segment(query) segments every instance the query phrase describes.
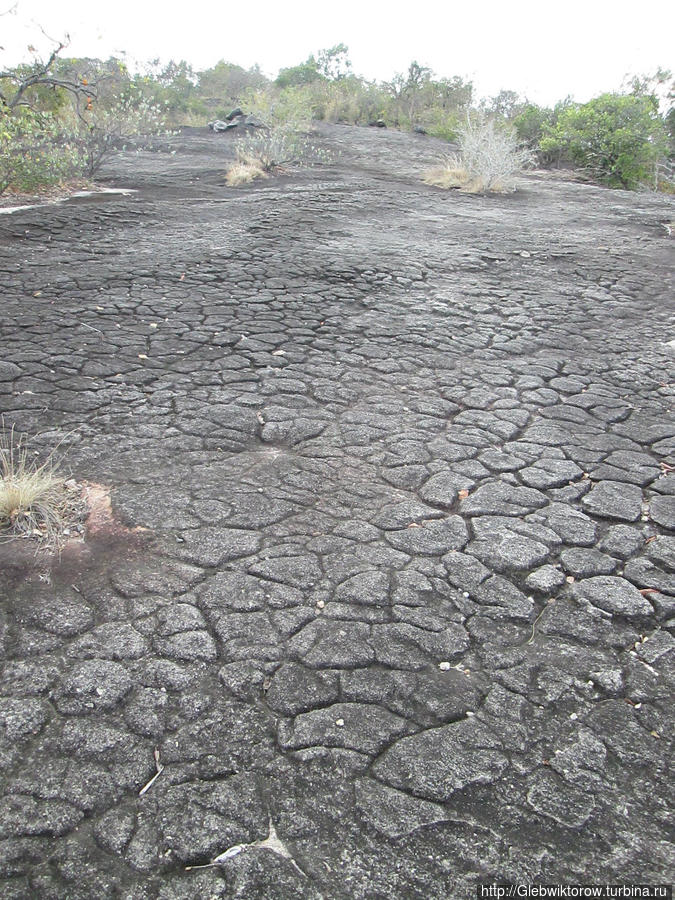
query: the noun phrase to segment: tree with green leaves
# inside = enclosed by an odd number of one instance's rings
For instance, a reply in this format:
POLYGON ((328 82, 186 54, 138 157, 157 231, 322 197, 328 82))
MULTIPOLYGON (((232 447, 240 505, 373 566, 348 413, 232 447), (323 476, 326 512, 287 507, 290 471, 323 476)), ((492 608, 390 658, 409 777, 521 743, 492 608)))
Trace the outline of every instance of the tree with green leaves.
POLYGON ((349 59, 349 49, 344 43, 340 43, 328 49, 321 50, 318 55, 316 62, 318 72, 325 78, 332 81, 341 80, 347 77, 351 70, 351 62, 349 59))
POLYGON ((575 104, 563 110, 554 125, 546 125, 540 147, 546 152, 560 152, 566 155, 572 163, 587 171, 594 179, 611 186, 633 189, 645 184, 654 184, 657 164, 667 153, 667 141, 664 123, 659 114, 658 102, 652 95, 616 94, 606 93, 584 104, 575 104))

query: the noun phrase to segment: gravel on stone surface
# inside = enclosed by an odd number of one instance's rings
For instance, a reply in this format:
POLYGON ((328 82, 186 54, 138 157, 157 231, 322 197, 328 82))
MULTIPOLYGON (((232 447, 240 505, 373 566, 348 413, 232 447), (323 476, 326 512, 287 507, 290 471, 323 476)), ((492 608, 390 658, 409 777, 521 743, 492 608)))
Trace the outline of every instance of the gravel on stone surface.
POLYGON ((673 732, 675 426, 668 414, 672 367, 672 247, 662 223, 673 219, 672 200, 529 176, 513 196, 469 196, 425 186, 418 178, 445 146, 428 136, 321 125, 314 139, 334 154, 332 162, 232 190, 223 183, 235 136, 187 130, 173 141, 172 153, 122 153, 105 169, 105 185, 135 189, 21 210, 1 219, 0 405, 6 426, 27 432, 38 451, 63 443, 74 477, 109 489, 113 516, 53 558, 17 542, 0 544, 0 766, 0 892, 7 898, 421 898, 474 897, 477 881, 663 883, 674 880, 668 767, 673 732))

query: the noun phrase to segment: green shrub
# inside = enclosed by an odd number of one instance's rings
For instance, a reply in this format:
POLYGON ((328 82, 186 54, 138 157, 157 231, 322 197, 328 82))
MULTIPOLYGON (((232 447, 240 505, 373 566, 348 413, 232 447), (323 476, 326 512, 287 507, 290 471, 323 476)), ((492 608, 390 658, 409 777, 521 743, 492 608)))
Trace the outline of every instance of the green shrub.
POLYGON ((68 120, 72 142, 78 147, 83 169, 87 175, 94 175, 108 156, 123 147, 125 142, 136 141, 155 135, 167 134, 165 111, 155 102, 134 89, 130 89, 118 99, 114 99, 106 106, 94 100, 84 111, 73 109, 68 120))
POLYGON ((81 174, 83 169, 83 159, 81 150, 74 138, 52 114, 46 113, 39 114, 26 107, 20 107, 12 113, 0 112, 0 194, 9 188, 23 192, 32 193, 64 181, 81 174))
POLYGON ((614 94, 607 93, 582 105, 570 106, 562 111, 553 126, 544 126, 544 135, 539 145, 544 152, 561 152, 574 164, 586 170, 594 179, 612 186, 633 189, 645 184, 654 183, 657 163, 667 154, 667 139, 663 122, 659 116, 657 103, 654 97, 614 94))

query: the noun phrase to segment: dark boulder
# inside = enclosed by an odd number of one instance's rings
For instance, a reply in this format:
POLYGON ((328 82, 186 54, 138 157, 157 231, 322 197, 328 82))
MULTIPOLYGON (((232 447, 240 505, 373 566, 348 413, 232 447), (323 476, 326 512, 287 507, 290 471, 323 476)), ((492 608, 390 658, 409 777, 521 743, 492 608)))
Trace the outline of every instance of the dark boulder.
POLYGON ((250 128, 256 129, 267 127, 263 121, 255 115, 246 115, 238 108, 228 114, 225 120, 216 120, 207 124, 210 130, 217 133, 228 131, 237 128, 243 129, 250 128))
POLYGON ((227 122, 220 120, 216 120, 208 123, 208 128, 212 131, 218 133, 227 131, 236 127, 238 123, 236 122, 227 122))

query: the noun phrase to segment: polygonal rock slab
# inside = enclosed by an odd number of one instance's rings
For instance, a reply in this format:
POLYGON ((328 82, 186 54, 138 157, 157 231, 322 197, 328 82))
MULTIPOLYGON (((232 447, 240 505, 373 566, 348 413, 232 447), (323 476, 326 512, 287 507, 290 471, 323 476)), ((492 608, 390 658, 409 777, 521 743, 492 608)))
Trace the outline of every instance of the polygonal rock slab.
POLYGON ((579 828, 587 822, 595 806, 594 796, 572 787, 552 772, 540 771, 533 776, 527 796, 528 805, 536 812, 569 828, 579 828))
POLYGON ((646 616, 653 615, 654 611, 648 600, 629 582, 623 578, 612 576, 598 576, 580 581, 575 586, 575 594, 587 598, 593 605, 614 615, 631 616, 646 616))
POLYGON ((449 509, 457 499, 459 490, 470 489, 473 485, 473 481, 467 477, 451 472, 440 472, 430 477, 420 489, 419 493, 423 500, 449 509))
POLYGON ((279 727, 279 743, 285 749, 297 749, 318 746, 342 748, 373 755, 377 753, 394 739, 410 731, 410 726, 406 720, 376 705, 356 703, 340 703, 298 715, 291 723, 282 722, 279 727))
POLYGON ((632 522, 640 518, 642 506, 642 491, 638 486, 628 483, 613 481, 600 481, 582 500, 582 504, 585 510, 597 516, 614 520, 632 522))
POLYGON ((478 540, 471 541, 466 548, 466 552, 478 558, 485 564, 495 570, 501 572, 528 570, 545 562, 549 555, 549 548, 543 544, 530 538, 504 528, 500 528, 478 540))
POLYGON ((495 482, 481 486, 467 498, 461 501, 460 510, 464 515, 492 515, 521 516, 546 506, 549 501, 547 497, 539 491, 531 488, 523 487, 517 487, 501 482, 495 482))
POLYGON ((418 526, 412 526, 400 531, 391 531, 386 533, 386 540, 397 549, 409 554, 435 555, 447 553, 452 550, 460 550, 467 544, 469 537, 467 528, 463 519, 459 516, 452 516, 442 520, 427 521, 418 526))
POLYGON ((373 774, 378 778, 397 788, 404 789, 427 799, 443 802, 449 800, 455 792, 475 783, 488 784, 497 780, 507 768, 508 760, 500 750, 501 743, 486 727, 472 719, 466 719, 459 722, 425 731, 419 734, 403 738, 386 751, 373 767, 373 774))
POLYGON ((544 490, 544 489, 560 487, 578 479, 583 475, 582 469, 575 463, 569 460, 548 458, 543 458, 531 466, 523 469, 519 473, 520 478, 526 486, 544 490))
POLYGON ((131 689, 133 685, 132 679, 124 667, 117 662, 96 659, 83 662, 75 666, 65 678, 61 686, 56 692, 56 705, 60 712, 70 714, 79 714, 112 709, 131 689))
POLYGON ((356 806, 365 822, 372 827, 391 838, 401 837, 423 827, 444 821, 448 821, 450 817, 442 806, 412 796, 379 783, 369 778, 359 778, 355 784, 355 794, 356 806))
POLYGON ((543 513, 546 519, 546 524, 567 544, 578 546, 593 546, 596 538, 596 526, 591 519, 582 512, 564 503, 552 503, 543 513))
POLYGON ((371 664, 374 660, 374 652, 370 642, 370 629, 365 623, 339 621, 320 618, 309 623, 290 640, 289 647, 291 653, 300 657, 306 665, 319 668, 348 668, 371 664))
POLYGON ((261 539, 257 532, 240 529, 211 527, 204 527, 183 532, 182 536, 184 544, 178 546, 181 556, 200 566, 217 566, 224 562, 253 554, 260 547, 261 539))
POLYGON ((537 592, 545 594, 553 592, 557 590, 565 584, 565 577, 561 571, 552 565, 544 565, 532 572, 527 578, 525 582, 526 587, 537 592))
POLYGON ((407 623, 373 624, 371 642, 378 662, 397 668, 419 668, 429 663, 452 659, 469 648, 469 638, 465 629, 458 623, 439 632, 426 630, 407 623))
POLYGON ((675 496, 663 495, 655 497, 650 501, 649 510, 651 519, 658 524, 666 528, 675 529, 675 496))
POLYGON ((267 704, 277 712, 286 715, 295 715, 337 700, 339 692, 336 674, 330 673, 316 672, 294 662, 284 662, 275 673, 266 695, 267 704))

